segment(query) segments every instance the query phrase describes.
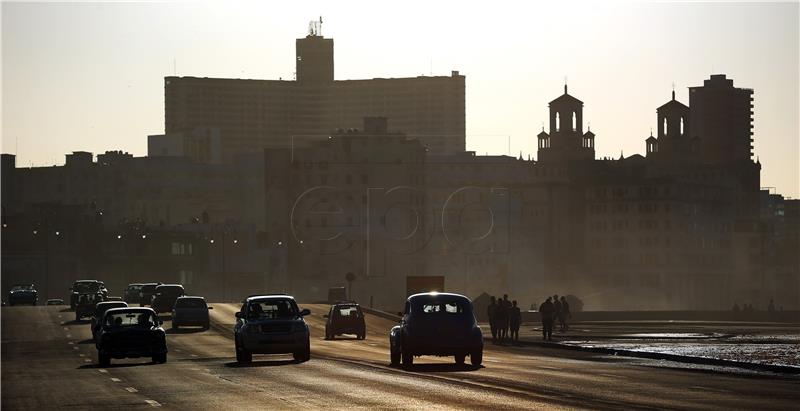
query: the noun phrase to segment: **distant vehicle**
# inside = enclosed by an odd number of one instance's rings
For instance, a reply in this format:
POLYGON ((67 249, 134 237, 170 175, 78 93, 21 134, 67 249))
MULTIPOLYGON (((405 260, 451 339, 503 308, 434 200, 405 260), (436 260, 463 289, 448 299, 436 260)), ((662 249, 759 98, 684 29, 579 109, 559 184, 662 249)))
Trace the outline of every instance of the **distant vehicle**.
POLYGON ((208 310, 214 309, 208 306, 204 298, 196 296, 183 296, 176 299, 172 313, 172 328, 177 330, 181 326, 202 326, 204 330, 208 330, 210 325, 208 310))
POLYGON ((139 283, 131 283, 125 288, 123 295, 123 300, 129 304, 140 303, 140 292, 143 284, 139 283))
POLYGON ((121 308, 128 307, 128 303, 121 301, 104 301, 96 304, 94 312, 92 316, 91 322, 92 338, 95 339, 97 338, 97 334, 100 328, 104 316, 106 311, 113 308, 121 308))
POLYGON ((345 287, 330 287, 328 293, 328 302, 333 303, 340 301, 344 301, 348 299, 347 292, 345 287))
POLYGON ((79 321, 82 319, 93 315, 97 304, 98 303, 105 301, 105 295, 100 292, 96 292, 94 293, 85 293, 79 294, 75 309, 75 321, 79 321))
POLYGON ((157 313, 170 312, 174 306, 178 297, 186 295, 183 285, 177 284, 164 284, 156 287, 154 296, 151 303, 151 308, 157 313))
POLYGON ((12 287, 8 294, 8 305, 12 306, 18 304, 25 304, 36 305, 38 301, 38 292, 33 284, 19 284, 12 287))
POLYGON ((241 310, 235 314, 237 320, 234 329, 235 344, 237 363, 251 363, 253 354, 265 354, 292 353, 296 361, 301 362, 310 360, 310 338, 309 329, 303 318, 311 312, 307 309, 299 310, 293 297, 284 295, 249 296, 244 302, 241 310))
POLYGON ((157 286, 164 284, 160 282, 154 283, 143 283, 140 289, 139 294, 139 304, 143 307, 151 304, 153 298, 155 294, 155 290, 157 286))
POLYGON ((63 305, 64 303, 63 299, 49 299, 46 301, 46 305, 63 305))
POLYGON ((98 353, 98 361, 101 366, 110 366, 112 358, 117 359, 128 358, 151 357, 154 363, 163 363, 167 361, 167 355, 166 334, 156 313, 151 308, 135 307, 126 308, 115 308, 107 310, 103 318, 96 341, 96 346, 98 353))
POLYGON ((328 314, 323 317, 327 319, 325 327, 325 340, 332 340, 336 335, 346 334, 355 334, 359 340, 366 338, 366 328, 365 319, 359 305, 353 302, 343 302, 332 305, 328 314))
POLYGON ((401 359, 404 366, 412 365, 414 356, 428 355, 447 356, 454 355, 456 363, 463 364, 468 354, 472 365, 477 366, 482 363, 483 339, 481 330, 478 326, 474 315, 472 303, 467 297, 457 294, 432 292, 416 294, 408 297, 400 324, 390 330, 390 357, 392 366, 399 364, 401 359))
POLYGON ((70 308, 74 310, 76 307, 77 301, 80 294, 93 293, 99 292, 107 295, 108 291, 105 286, 104 282, 96 280, 79 280, 74 282, 72 287, 70 289, 71 293, 70 300, 70 308))

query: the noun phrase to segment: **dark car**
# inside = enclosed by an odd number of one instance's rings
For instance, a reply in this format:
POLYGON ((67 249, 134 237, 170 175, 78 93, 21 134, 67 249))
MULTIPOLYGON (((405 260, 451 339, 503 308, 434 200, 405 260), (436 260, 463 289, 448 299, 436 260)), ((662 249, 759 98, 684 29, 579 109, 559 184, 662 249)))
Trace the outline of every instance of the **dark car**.
POLYGON ((121 308, 128 307, 128 303, 121 301, 104 301, 96 304, 94 312, 91 321, 92 338, 96 339, 99 330, 104 316, 106 311, 113 308, 121 308))
POLYGON ((366 335, 366 326, 364 316, 358 304, 353 302, 337 303, 331 306, 328 314, 323 317, 327 318, 325 329, 325 339, 329 340, 338 335, 347 334, 355 334, 358 339, 364 339, 366 335))
POLYGON ((151 303, 151 308, 157 313, 170 312, 173 308, 178 297, 186 295, 183 285, 177 284, 164 284, 156 287, 154 296, 151 303))
POLYGON ((155 295, 155 291, 157 286, 164 284, 158 281, 157 283, 144 283, 141 288, 139 292, 139 304, 143 307, 151 304, 152 300, 155 295))
POLYGON ((8 293, 8 304, 11 306, 18 304, 25 304, 36 305, 38 301, 38 292, 33 284, 21 284, 19 285, 14 285, 8 293))
POLYGON ((107 310, 104 316, 97 336, 96 347, 98 351, 98 361, 101 366, 109 366, 112 358, 117 359, 128 358, 151 357, 154 363, 163 363, 167 361, 167 355, 166 334, 156 313, 151 308, 135 307, 126 308, 115 308, 107 310))
POLYGON ((414 356, 428 355, 445 356, 455 355, 455 362, 462 365, 469 354, 472 365, 479 366, 482 361, 483 339, 481 330, 478 326, 474 315, 472 303, 467 297, 458 294, 430 292, 411 295, 407 300, 402 318, 399 325, 392 328, 390 334, 390 356, 392 365, 397 365, 401 359, 404 366, 412 365, 414 356))
POLYGON ((208 310, 214 309, 209 307, 203 297, 193 296, 183 296, 176 299, 172 313, 172 328, 177 330, 181 326, 201 326, 207 330, 210 326, 208 310))
POLYGON ((74 310, 76 307, 79 295, 98 292, 107 295, 108 291, 105 285, 102 281, 94 280, 78 280, 73 283, 73 285, 70 289, 71 293, 70 300, 70 308, 74 310))
POLYGON ((311 312, 307 309, 299 310, 293 297, 284 295, 249 296, 244 302, 240 312, 236 313, 236 323, 234 327, 236 358, 239 363, 248 363, 252 361, 252 354, 267 354, 292 353, 296 361, 302 362, 310 360, 310 338, 309 329, 303 318, 311 312))
POLYGON ((95 292, 93 293, 82 293, 78 295, 77 302, 75 306, 75 321, 79 321, 84 318, 94 315, 96 304, 106 301, 105 295, 100 292, 95 292))
POLYGON ((140 292, 143 284, 139 283, 131 283, 125 288, 123 295, 123 300, 129 304, 138 303, 140 302, 140 292))

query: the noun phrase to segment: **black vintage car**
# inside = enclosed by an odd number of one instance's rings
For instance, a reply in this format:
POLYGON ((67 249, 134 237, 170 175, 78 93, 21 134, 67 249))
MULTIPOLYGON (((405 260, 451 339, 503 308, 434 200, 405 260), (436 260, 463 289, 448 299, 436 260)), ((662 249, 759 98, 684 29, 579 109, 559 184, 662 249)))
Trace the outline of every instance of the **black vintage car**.
POLYGON ((356 302, 341 302, 331 306, 328 314, 324 316, 327 319, 325 327, 325 339, 329 340, 338 335, 347 334, 355 334, 358 339, 364 339, 366 336, 366 328, 365 319, 360 307, 356 302))
POLYGON ((398 365, 401 359, 404 366, 412 365, 414 356, 426 355, 447 356, 454 355, 456 364, 463 364, 468 354, 472 365, 479 366, 482 361, 483 339, 481 330, 478 326, 474 315, 472 303, 467 297, 457 294, 432 292, 411 295, 407 300, 400 324, 390 330, 390 357, 392 365, 398 365))
POLYGON ((104 282, 96 280, 79 280, 74 282, 72 287, 70 289, 71 293, 70 298, 70 308, 74 310, 76 307, 80 294, 97 293, 101 293, 105 297, 108 293, 104 282))
POLYGON ((18 304, 25 304, 36 305, 38 301, 38 292, 33 284, 22 284, 18 285, 14 285, 9 292, 7 299, 9 305, 12 306, 18 304))
POLYGON ((123 301, 124 301, 130 304, 136 303, 140 303, 140 296, 139 294, 143 285, 144 284, 138 283, 131 283, 125 288, 123 295, 123 301))
POLYGON ((96 339, 102 324, 102 320, 104 316, 106 311, 113 308, 123 308, 128 306, 127 302, 121 301, 104 301, 96 304, 94 313, 93 313, 91 321, 92 338, 96 339))
POLYGON ((171 312, 177 299, 182 296, 186 295, 184 287, 179 284, 164 284, 156 287, 154 296, 151 303, 151 308, 157 313, 171 312))
POLYGON ((285 295, 265 295, 247 297, 240 311, 235 314, 237 320, 234 329, 235 346, 237 362, 242 363, 251 363, 253 354, 267 354, 292 353, 296 361, 301 362, 310 360, 310 336, 308 326, 302 318, 311 312, 307 309, 300 310, 293 297, 285 295))
POLYGON ((96 341, 96 346, 98 353, 98 361, 101 366, 110 366, 112 358, 117 359, 128 358, 151 357, 154 363, 163 363, 167 361, 167 355, 166 334, 156 313, 151 308, 135 307, 126 308, 115 308, 107 310, 103 318, 96 341))
POLYGON ((106 300, 106 295, 100 292, 95 292, 93 293, 82 293, 78 295, 77 301, 75 307, 75 321, 79 321, 84 318, 92 316, 95 312, 95 308, 97 304, 106 300))

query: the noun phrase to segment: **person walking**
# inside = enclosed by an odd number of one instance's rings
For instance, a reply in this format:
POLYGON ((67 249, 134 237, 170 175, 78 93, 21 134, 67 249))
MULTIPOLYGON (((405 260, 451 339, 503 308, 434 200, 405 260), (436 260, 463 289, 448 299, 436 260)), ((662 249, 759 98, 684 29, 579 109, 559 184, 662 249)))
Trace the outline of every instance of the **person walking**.
POLYGON ((517 305, 517 300, 513 300, 510 315, 510 334, 512 342, 518 342, 519 334, 519 330, 521 322, 521 313, 520 309, 517 305))
POLYGON ((546 301, 541 304, 539 308, 542 324, 543 340, 552 340, 552 336, 553 320, 555 312, 555 307, 552 302, 552 297, 547 297, 546 301))
POLYGON ((568 321, 571 316, 570 308, 565 296, 561 296, 561 310, 559 318, 560 325, 562 332, 569 329, 568 321))
POLYGON ((509 338, 509 331, 511 308, 511 303, 508 299, 508 295, 504 293, 503 298, 501 303, 502 311, 502 319, 503 321, 501 325, 502 329, 502 337, 503 341, 508 340, 509 338))
POLYGON ((487 309, 487 313, 488 315, 490 328, 492 336, 492 343, 495 344, 497 343, 497 324, 496 320, 497 314, 497 310, 496 297, 491 295, 490 299, 490 303, 487 309))
POLYGON ((553 321, 560 320, 560 319, 562 315, 562 305, 557 294, 556 293, 553 297, 553 303, 555 311, 553 321))
POLYGON ((496 314, 498 341, 501 345, 504 342, 507 336, 508 322, 508 310, 506 307, 503 299, 499 299, 498 301, 496 314))

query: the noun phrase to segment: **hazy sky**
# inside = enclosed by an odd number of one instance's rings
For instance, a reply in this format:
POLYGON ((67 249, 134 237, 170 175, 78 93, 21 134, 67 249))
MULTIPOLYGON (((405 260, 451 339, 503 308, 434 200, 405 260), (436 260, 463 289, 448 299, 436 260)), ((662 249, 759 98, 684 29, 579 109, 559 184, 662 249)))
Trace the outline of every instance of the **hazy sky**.
POLYGON ((635 3, 489 2, 334 2, 10 3, 2 3, 2 152, 18 153, 18 166, 64 164, 64 154, 76 150, 98 152, 121 149, 138 156, 146 154, 146 134, 164 133, 163 77, 177 69, 177 75, 266 79, 293 78, 295 38, 306 36, 308 22, 323 15, 323 34, 335 40, 335 79, 445 75, 456 69, 466 76, 467 149, 504 155, 508 150, 506 136, 511 136, 511 155, 536 155, 536 136, 548 115, 547 102, 561 94, 565 75, 571 94, 585 102, 584 118, 596 135, 597 157, 643 153, 650 128, 655 126, 655 108, 667 101, 674 81, 678 99, 688 104, 688 86, 699 86, 712 72, 729 74, 737 86, 755 89, 755 153, 762 162, 762 186, 773 186, 786 195, 800 198, 800 109, 798 3, 635 3))

